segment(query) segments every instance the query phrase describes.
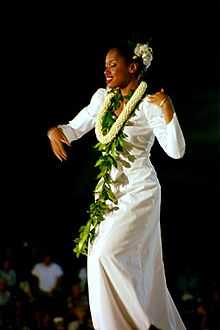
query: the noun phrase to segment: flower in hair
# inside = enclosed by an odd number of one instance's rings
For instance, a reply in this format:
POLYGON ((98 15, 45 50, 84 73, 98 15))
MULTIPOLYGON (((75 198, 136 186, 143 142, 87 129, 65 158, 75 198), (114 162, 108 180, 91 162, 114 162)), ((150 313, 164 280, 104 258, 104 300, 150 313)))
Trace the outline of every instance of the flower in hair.
POLYGON ((134 54, 133 59, 140 58, 142 58, 143 63, 145 67, 145 71, 149 67, 153 58, 152 52, 152 48, 147 45, 149 44, 145 44, 137 43, 137 44, 134 50, 134 54))

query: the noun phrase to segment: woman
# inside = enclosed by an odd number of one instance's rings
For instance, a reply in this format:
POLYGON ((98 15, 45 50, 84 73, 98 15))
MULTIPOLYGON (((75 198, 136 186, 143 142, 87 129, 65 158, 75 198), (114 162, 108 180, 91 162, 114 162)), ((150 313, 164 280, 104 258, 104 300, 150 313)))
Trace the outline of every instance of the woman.
POLYGON ((170 99, 165 93, 163 89, 153 95, 146 95, 147 86, 143 79, 146 71, 152 61, 152 50, 147 44, 127 45, 123 44, 115 48, 111 48, 106 55, 106 63, 105 74, 107 89, 98 89, 93 96, 89 105, 82 110, 75 118, 66 125, 60 125, 49 130, 48 134, 53 152, 61 161, 67 159, 63 143, 68 145, 95 127, 96 135, 99 141, 97 148, 103 152, 97 164, 100 169, 99 182, 95 190, 96 194, 96 201, 90 206, 90 217, 87 225, 83 228, 75 250, 77 254, 88 252, 88 282, 90 307, 94 328, 104 330, 130 330, 135 329, 144 330, 156 327, 165 330, 181 330, 185 328, 168 291, 166 284, 162 254, 160 226, 160 186, 155 170, 150 161, 150 152, 155 136, 166 153, 173 158, 180 158, 184 155, 185 147, 184 138, 170 99))

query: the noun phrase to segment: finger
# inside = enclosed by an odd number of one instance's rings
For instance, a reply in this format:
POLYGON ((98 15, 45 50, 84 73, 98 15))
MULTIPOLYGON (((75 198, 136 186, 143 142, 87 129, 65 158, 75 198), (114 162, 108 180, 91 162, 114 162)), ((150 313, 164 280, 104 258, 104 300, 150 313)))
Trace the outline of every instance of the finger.
POLYGON ((65 157, 61 154, 57 152, 54 152, 55 156, 61 161, 68 159, 66 158, 68 157, 65 157))
POLYGON ((145 98, 150 99, 151 99, 155 97, 154 95, 149 95, 145 98))
POLYGON ((152 98, 148 97, 146 98, 148 102, 152 102, 152 98))
POLYGON ((60 141, 66 144, 66 145, 70 146, 70 144, 67 138, 63 132, 61 132, 60 141))
POLYGON ((63 143, 59 140, 61 139, 57 139, 53 141, 52 142, 53 146, 58 150, 60 151, 64 151, 63 143))
POLYGON ((161 87, 161 92, 164 93, 164 89, 162 88, 161 87))
POLYGON ((56 142, 52 143, 52 148, 56 156, 59 156, 58 158, 60 159, 59 157, 60 157, 65 160, 67 159, 67 155, 64 148, 63 147, 61 143, 57 143, 56 142))
POLYGON ((69 146, 70 146, 70 144, 66 137, 63 137, 63 139, 62 137, 60 141, 64 143, 69 146))
POLYGON ((65 161, 67 159, 67 155, 65 150, 62 145, 59 145, 58 148, 59 154, 65 161))
POLYGON ((55 155, 62 163, 63 160, 59 155, 55 153, 55 155))
POLYGON ((152 96, 148 98, 148 100, 153 101, 155 101, 157 98, 157 96, 152 96))
POLYGON ((58 150, 56 150, 53 148, 52 147, 54 155, 61 161, 63 161, 62 157, 60 155, 57 151, 58 150))

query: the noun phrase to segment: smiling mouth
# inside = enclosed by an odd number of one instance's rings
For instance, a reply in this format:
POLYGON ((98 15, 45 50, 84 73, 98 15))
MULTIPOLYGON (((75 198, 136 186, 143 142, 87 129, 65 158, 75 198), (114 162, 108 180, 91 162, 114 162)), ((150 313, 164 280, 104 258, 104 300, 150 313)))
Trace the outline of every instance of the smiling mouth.
POLYGON ((106 76, 106 80, 107 84, 111 82, 113 79, 113 77, 111 76, 107 77, 106 76))

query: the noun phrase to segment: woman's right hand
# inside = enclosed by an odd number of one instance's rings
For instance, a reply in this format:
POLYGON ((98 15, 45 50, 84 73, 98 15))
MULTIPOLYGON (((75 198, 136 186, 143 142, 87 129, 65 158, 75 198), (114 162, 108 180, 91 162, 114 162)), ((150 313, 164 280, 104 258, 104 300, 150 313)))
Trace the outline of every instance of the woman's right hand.
POLYGON ((67 158, 67 154, 64 148, 64 146, 63 144, 70 146, 70 144, 66 137, 60 128, 56 127, 52 127, 48 132, 48 138, 49 138, 52 150, 56 157, 61 161, 66 160, 67 158))

